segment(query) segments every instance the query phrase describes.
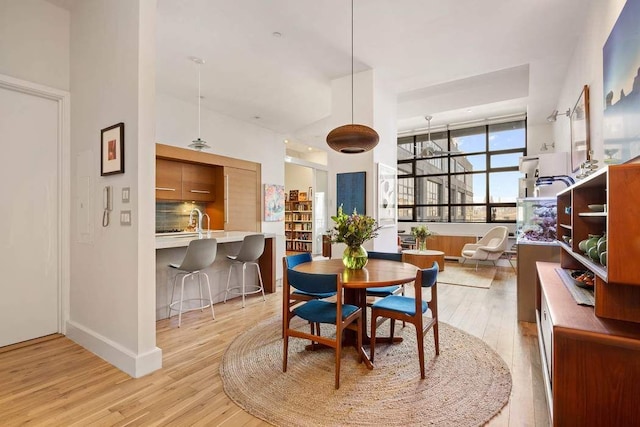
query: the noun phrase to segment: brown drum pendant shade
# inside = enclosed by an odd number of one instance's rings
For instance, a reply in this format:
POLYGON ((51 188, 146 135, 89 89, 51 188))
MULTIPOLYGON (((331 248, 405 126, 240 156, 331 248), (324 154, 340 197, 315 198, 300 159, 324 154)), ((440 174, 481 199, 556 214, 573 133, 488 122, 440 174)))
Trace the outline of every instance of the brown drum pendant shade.
POLYGON ((333 150, 347 154, 355 154, 365 152, 374 148, 379 143, 379 136, 375 130, 367 126, 358 124, 347 124, 334 129, 327 135, 326 142, 333 150))
POLYGON ((351 0, 351 25, 351 120, 351 124, 342 125, 330 131, 326 138, 327 144, 334 150, 341 153, 350 154, 356 154, 365 152, 374 148, 379 143, 379 135, 375 130, 367 126, 353 123, 354 97, 354 70, 353 39, 353 0, 351 0))

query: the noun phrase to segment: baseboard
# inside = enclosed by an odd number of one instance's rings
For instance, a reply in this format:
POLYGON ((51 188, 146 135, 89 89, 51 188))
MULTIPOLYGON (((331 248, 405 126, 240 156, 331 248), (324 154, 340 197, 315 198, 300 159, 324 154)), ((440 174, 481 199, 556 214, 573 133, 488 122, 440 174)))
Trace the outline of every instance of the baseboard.
POLYGON ((87 328, 72 321, 67 321, 66 330, 66 336, 72 340, 132 377, 137 378, 141 377, 161 368, 162 366, 162 350, 157 347, 150 351, 142 354, 135 354, 117 343, 87 328))

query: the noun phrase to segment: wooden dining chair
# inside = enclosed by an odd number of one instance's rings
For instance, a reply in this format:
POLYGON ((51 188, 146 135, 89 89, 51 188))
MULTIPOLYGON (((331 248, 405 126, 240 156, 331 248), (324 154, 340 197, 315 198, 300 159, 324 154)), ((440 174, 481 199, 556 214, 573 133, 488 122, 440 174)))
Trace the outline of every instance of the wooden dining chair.
MULTIPOLYGON (((378 297, 383 298, 387 296, 400 294, 404 295, 404 283, 381 287, 371 287, 366 290, 368 296, 378 297)), ((380 259, 394 261, 398 262, 402 262, 402 253, 388 253, 384 252, 368 251, 368 259, 380 259)))
POLYGON ((377 301, 372 305, 371 324, 372 332, 370 360, 374 362, 377 321, 378 316, 391 319, 390 328, 390 337, 393 338, 394 332, 395 320, 401 320, 412 324, 416 327, 416 332, 421 378, 425 379, 424 354, 424 336, 432 327, 435 344, 435 353, 439 356, 439 345, 437 307, 437 276, 439 268, 438 263, 434 262, 431 268, 418 270, 414 283, 415 297, 392 295, 377 301), (431 297, 429 302, 422 300, 422 288, 431 288, 431 297), (431 317, 425 322, 424 315, 430 309, 431 317))
MULTIPOLYGON (((356 305, 343 304, 342 282, 339 275, 333 274, 319 274, 303 273, 287 268, 284 272, 284 290, 286 300, 290 297, 291 288, 305 292, 336 293, 336 302, 331 302, 321 299, 313 299, 291 307, 287 305, 283 313, 284 324, 283 357, 283 372, 287 371, 289 337, 308 339, 335 349, 335 388, 339 389, 340 365, 343 333, 345 329, 355 330, 357 334, 357 348, 362 349, 362 309, 356 305), (336 326, 335 337, 324 337, 317 333, 309 333, 290 327, 291 320, 297 316, 313 324, 332 324, 336 326)), ((362 363, 362 354, 358 350, 358 358, 362 363)))
MULTIPOLYGON (((305 301, 309 301, 315 299, 321 299, 330 298, 336 295, 336 291, 330 292, 306 292, 295 288, 286 299, 283 294, 283 313, 287 308, 305 301)), ((283 271, 293 268, 298 265, 307 262, 312 262, 312 258, 311 253, 306 252, 288 256, 283 258, 283 271)), ((319 325, 310 324, 312 328, 311 333, 315 333, 314 327, 317 327, 319 335, 319 325)), ((288 286, 284 278, 283 280, 284 286, 288 286)), ((285 324, 283 321, 283 338, 284 336, 284 332, 285 324)))

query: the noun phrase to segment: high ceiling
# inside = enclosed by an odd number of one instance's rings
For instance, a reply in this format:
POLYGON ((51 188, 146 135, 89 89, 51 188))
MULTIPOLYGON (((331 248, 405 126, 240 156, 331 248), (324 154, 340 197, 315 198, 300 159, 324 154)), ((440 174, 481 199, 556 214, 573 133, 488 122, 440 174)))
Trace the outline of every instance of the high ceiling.
MULTIPOLYGON (((592 0, 354 0, 354 52, 356 72, 371 69, 398 93, 398 131, 426 127, 425 115, 433 115, 432 126, 526 112, 530 123, 542 123, 556 106, 557 97, 592 0)), ((331 114, 331 80, 351 74, 351 2, 347 0, 158 0, 157 43, 157 91, 191 102, 197 103, 197 69, 190 56, 202 57, 207 63, 201 67, 203 107, 292 136, 311 125, 320 123, 331 114)))

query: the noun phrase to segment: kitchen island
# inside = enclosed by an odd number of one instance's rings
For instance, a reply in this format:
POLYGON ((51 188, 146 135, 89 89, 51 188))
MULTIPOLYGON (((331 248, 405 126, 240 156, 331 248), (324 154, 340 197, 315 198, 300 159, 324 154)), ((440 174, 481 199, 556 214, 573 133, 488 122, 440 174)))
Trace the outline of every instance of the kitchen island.
MULTIPOLYGON (((190 241, 201 238, 215 238, 218 243, 216 259, 213 264, 203 271, 208 274, 210 280, 214 303, 224 301, 227 279, 231 262, 227 259, 227 255, 235 255, 239 250, 245 236, 252 234, 265 234, 265 248, 259 262, 265 293, 274 293, 276 288, 275 271, 275 234, 235 231, 206 231, 200 234, 184 232, 160 234, 156 235, 156 320, 167 318, 167 307, 170 302, 174 276, 176 271, 168 266, 172 263, 180 263, 184 257, 190 241)), ((197 283, 190 283, 185 289, 185 298, 199 298, 197 283)), ((238 286, 241 282, 241 268, 235 268, 231 278, 231 286, 238 286)), ((247 273, 247 284, 257 284, 257 276, 254 268, 248 268, 247 273)), ((206 297, 206 283, 203 282, 203 291, 206 297)), ((251 298, 262 298, 256 294, 251 298)), ((239 295, 230 294, 231 298, 239 295)))

